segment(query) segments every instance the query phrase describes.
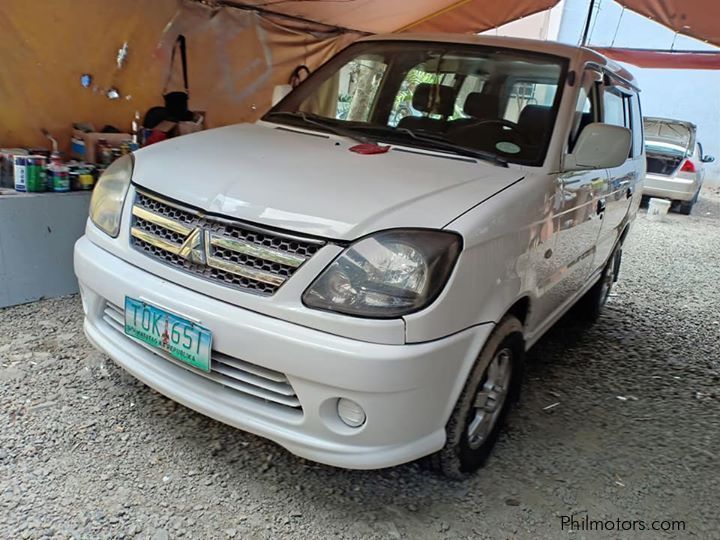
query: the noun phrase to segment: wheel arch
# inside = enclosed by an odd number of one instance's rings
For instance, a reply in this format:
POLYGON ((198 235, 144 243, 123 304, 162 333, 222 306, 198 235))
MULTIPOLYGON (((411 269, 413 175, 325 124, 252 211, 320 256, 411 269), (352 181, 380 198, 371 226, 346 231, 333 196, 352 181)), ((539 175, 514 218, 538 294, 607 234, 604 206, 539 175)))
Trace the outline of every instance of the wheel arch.
POLYGON ((504 316, 511 315, 518 319, 524 328, 531 308, 531 300, 529 295, 524 295, 515 301, 506 311, 504 316))

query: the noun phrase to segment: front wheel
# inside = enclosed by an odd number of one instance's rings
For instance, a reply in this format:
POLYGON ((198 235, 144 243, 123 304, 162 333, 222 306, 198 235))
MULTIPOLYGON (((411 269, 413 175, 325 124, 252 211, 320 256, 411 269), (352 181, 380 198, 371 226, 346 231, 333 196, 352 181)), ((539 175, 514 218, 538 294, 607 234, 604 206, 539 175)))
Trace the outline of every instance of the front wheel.
POLYGON ((428 458, 432 469, 450 478, 461 479, 483 466, 496 442, 510 407, 519 395, 524 355, 524 343, 521 323, 515 317, 506 316, 496 327, 477 359, 446 426, 446 445, 438 452, 428 458))

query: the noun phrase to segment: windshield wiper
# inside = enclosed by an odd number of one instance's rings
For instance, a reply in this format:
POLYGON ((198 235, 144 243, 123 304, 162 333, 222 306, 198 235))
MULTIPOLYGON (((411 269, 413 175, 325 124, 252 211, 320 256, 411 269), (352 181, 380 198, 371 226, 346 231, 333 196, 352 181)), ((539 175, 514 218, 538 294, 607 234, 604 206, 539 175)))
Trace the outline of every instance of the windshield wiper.
POLYGON ((265 115, 264 119, 270 119, 274 117, 287 118, 298 120, 308 125, 319 127, 340 136, 346 137, 365 144, 377 144, 378 137, 371 138, 360 135, 356 131, 367 131, 377 133, 382 136, 391 136, 395 138, 400 134, 407 134, 411 139, 423 143, 428 148, 491 162, 502 167, 507 167, 507 161, 494 153, 456 144, 440 134, 420 134, 406 128, 359 123, 353 123, 346 126, 340 126, 332 119, 311 113, 306 113, 302 111, 271 111, 265 115))
POLYGON ((421 142, 433 149, 489 161, 499 166, 504 167, 508 166, 507 161, 503 158, 494 153, 456 144, 441 134, 427 133, 421 134, 407 128, 377 125, 367 124, 353 124, 351 129, 357 130, 378 132, 382 134, 396 136, 401 133, 407 135, 414 140, 421 142))
POLYGON ((275 117, 296 119, 306 124, 324 129, 338 135, 349 138, 361 143, 370 144, 376 144, 376 141, 370 139, 362 136, 348 129, 339 126, 330 119, 322 116, 311 113, 306 113, 302 111, 292 112, 294 111, 270 111, 262 119, 269 119, 275 117))

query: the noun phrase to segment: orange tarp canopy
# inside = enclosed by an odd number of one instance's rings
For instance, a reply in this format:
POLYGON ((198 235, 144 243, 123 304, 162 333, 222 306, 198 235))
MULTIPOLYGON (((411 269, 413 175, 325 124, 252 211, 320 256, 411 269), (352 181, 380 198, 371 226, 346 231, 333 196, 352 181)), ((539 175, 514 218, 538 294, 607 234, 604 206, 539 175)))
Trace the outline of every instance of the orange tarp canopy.
MULTIPOLYGON (((25 0, 4 0, 0 20, 0 147, 48 145, 41 130, 46 129, 59 138, 67 150, 72 122, 93 122, 98 128, 108 124, 127 131, 136 110, 142 115, 152 106, 162 105, 162 90, 168 73, 171 48, 177 34, 185 34, 188 43, 191 109, 206 112, 207 127, 257 119, 269 106, 274 85, 286 83, 293 69, 301 63, 313 69, 363 34, 404 31, 427 32, 479 32, 554 6, 559 0, 210 0, 203 2, 194 0, 46 0, 36 3, 25 0), (127 61, 121 68, 116 65, 117 50, 128 43, 127 61), (80 77, 87 72, 94 79, 90 88, 81 87, 80 77), (106 93, 115 87, 122 97, 110 101, 106 93)), ((720 0, 619 0, 623 5, 680 32, 720 44, 720 0)), ((178 77, 174 77, 170 89, 178 89, 178 77)))
POLYGON ((598 52, 617 61, 628 63, 643 68, 678 69, 720 70, 720 52, 704 51, 667 51, 625 48, 612 48, 592 47, 598 52))
MULTIPOLYGON (((206 112, 207 127, 254 120, 269 108, 273 86, 286 83, 290 72, 301 63, 313 69, 365 33, 378 33, 404 30, 429 31, 478 32, 555 5, 558 0, 357 0, 310 2, 305 1, 253 0, 242 2, 208 2, 212 7, 193 0, 46 0, 37 3, 24 0, 4 0, 0 20, 0 147, 49 146, 41 131, 46 128, 68 149, 72 122, 93 122, 98 129, 108 124, 127 132, 136 110, 142 116, 151 106, 162 105, 162 89, 169 70, 170 50, 177 34, 187 36, 191 109, 206 112), (115 55, 125 42, 128 46, 127 61, 118 69, 115 55), (93 75, 91 88, 83 88, 79 81, 83 74, 93 75), (109 100, 106 92, 116 87, 121 98, 109 100)), ((170 90, 179 89, 179 69, 173 78, 170 90)))
POLYGON ((616 0, 620 4, 665 26, 677 32, 720 46, 720 0, 616 0))
POLYGON ((330 26, 370 33, 386 33, 406 30, 454 32, 461 33, 482 31, 552 7, 560 0, 362 0, 326 1, 280 0, 220 1, 221 5, 240 7, 255 7, 267 14, 273 13, 325 24, 330 26))

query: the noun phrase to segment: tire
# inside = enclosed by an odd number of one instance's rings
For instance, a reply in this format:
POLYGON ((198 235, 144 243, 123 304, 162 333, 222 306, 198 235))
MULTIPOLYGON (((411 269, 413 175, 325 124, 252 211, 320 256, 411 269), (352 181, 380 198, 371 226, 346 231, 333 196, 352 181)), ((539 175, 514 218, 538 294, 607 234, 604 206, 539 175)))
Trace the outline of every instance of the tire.
POLYGON ((678 207, 678 212, 681 214, 686 215, 690 215, 692 211, 694 205, 694 201, 688 201, 686 202, 680 202, 679 206, 678 207))
POLYGON ((694 204, 698 201, 700 190, 699 188, 698 190, 690 201, 683 202, 679 202, 678 212, 684 215, 690 215, 692 211, 694 204))
POLYGON ((518 399, 521 384, 525 349, 521 323, 516 317, 506 316, 494 329, 474 365, 446 426, 447 439, 444 447, 428 458, 427 463, 432 470, 452 479, 463 479, 484 465, 497 440, 511 405, 518 399), (482 407, 477 407, 480 399, 484 399, 482 407), (471 436, 472 427, 475 435, 471 436))
POLYGON ((618 280, 622 257, 622 243, 618 243, 609 258, 598 282, 582 297, 578 303, 578 313, 583 320, 590 323, 594 323, 599 317, 610 295, 613 286, 618 280))

